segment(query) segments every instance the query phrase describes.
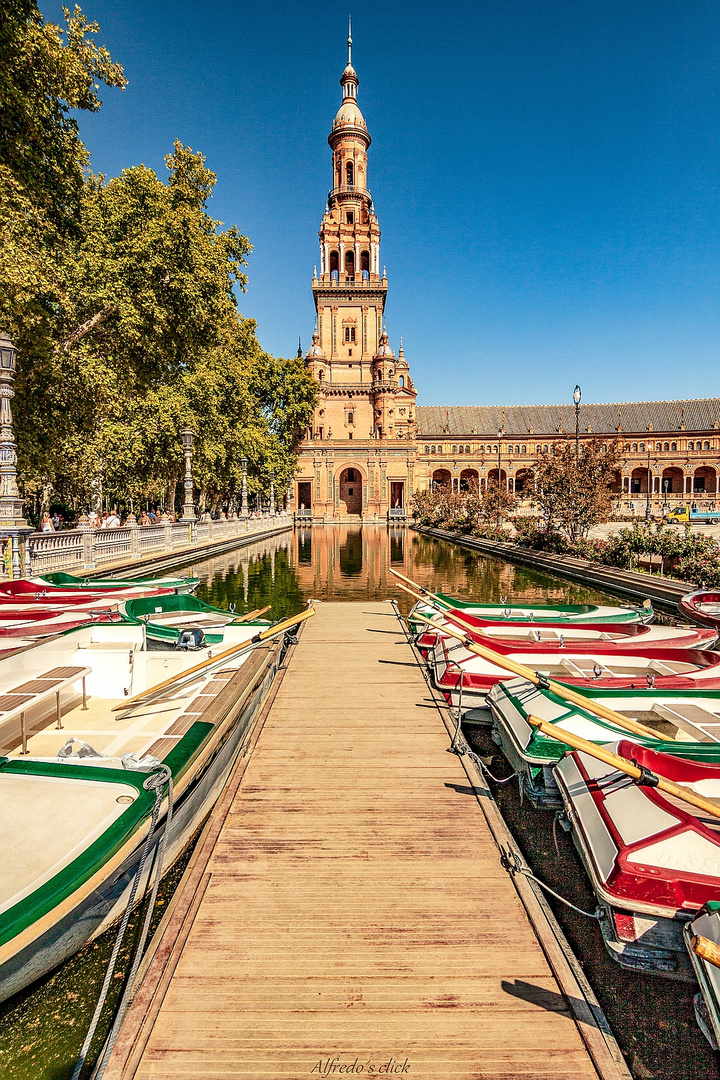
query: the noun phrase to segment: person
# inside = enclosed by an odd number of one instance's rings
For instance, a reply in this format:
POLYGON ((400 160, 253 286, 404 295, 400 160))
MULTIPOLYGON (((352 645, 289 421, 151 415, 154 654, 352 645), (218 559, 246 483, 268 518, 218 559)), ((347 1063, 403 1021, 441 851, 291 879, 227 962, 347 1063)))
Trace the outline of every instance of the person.
POLYGON ((146 526, 150 524, 150 520, 147 511, 142 511, 141 516, 139 524, 142 526, 146 526))
POLYGON ((43 514, 40 526, 40 531, 44 533, 56 531, 54 525, 49 513, 47 512, 43 514))
POLYGON ((91 510, 88 515, 88 522, 91 528, 97 528, 99 523, 98 518, 97 511, 91 510))
POLYGON ((151 508, 147 516, 150 524, 155 524, 157 520, 156 515, 153 509, 151 508))
POLYGON ((57 511, 52 515, 51 519, 53 527, 53 531, 58 531, 60 527, 60 518, 57 511))
POLYGON ((120 526, 120 519, 116 511, 112 510, 109 515, 107 521, 106 528, 116 528, 120 526))
POLYGON ((102 513, 100 522, 99 527, 102 530, 106 530, 108 527, 108 522, 109 516, 108 511, 104 510, 102 513))

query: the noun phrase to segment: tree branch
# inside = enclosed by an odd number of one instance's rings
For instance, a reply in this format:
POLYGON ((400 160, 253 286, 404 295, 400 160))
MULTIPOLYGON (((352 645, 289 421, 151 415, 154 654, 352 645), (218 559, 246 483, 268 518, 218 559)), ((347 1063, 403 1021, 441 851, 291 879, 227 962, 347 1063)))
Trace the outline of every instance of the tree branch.
POLYGON ((61 343, 55 349, 56 353, 67 354, 73 346, 92 330, 103 323, 113 314, 117 311, 117 305, 112 304, 106 306, 77 328, 61 343))

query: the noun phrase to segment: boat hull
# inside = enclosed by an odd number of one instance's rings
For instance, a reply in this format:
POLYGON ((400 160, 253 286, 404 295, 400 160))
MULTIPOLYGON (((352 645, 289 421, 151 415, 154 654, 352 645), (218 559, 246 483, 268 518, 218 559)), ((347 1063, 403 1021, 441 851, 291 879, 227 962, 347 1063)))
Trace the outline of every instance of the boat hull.
MULTIPOLYGON (((120 865, 103 879, 90 894, 82 898, 66 914, 0 965, 0 1001, 6 1000, 54 969, 121 918, 127 904, 133 880, 140 861, 143 843, 139 840, 120 865)), ((208 815, 218 798, 279 667, 282 651, 277 648, 273 661, 228 730, 216 732, 217 745, 212 747, 210 759, 186 788, 175 806, 167 840, 165 869, 169 869, 185 849, 189 841, 208 815)), ((138 904, 145 894, 165 824, 163 816, 153 837, 144 875, 137 897, 138 904)))

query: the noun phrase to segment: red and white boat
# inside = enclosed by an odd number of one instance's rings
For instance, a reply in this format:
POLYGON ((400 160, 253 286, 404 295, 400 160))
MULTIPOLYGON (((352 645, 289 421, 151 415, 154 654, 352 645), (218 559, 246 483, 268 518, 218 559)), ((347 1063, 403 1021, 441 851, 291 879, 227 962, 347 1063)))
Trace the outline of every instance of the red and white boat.
MULTIPOLYGON (((617 769, 581 751, 567 753, 554 769, 554 777, 560 789, 576 843, 600 906, 600 926, 607 950, 623 967, 692 980, 692 971, 683 939, 683 927, 708 900, 720 900, 720 820, 653 787, 639 786, 617 769)), ((671 753, 661 753, 626 739, 617 744, 617 754, 706 798, 720 801, 720 748, 715 744, 687 747, 675 744, 671 753)))
MULTIPOLYGON (((525 651, 542 652, 556 646, 561 648, 579 645, 590 645, 607 652, 644 651, 649 648, 676 649, 710 649, 717 640, 719 631, 697 627, 668 626, 656 624, 625 623, 600 625, 555 623, 539 625, 505 623, 501 624, 479 619, 457 611, 433 615, 434 622, 466 632, 479 643, 494 649, 503 644, 517 645, 525 651), (466 630, 471 625, 472 632, 466 630)), ((418 647, 425 653, 434 646, 439 633, 427 626, 417 639, 418 647)))
POLYGON ((678 604, 679 611, 686 617, 698 624, 720 630, 720 590, 698 590, 683 597, 678 604))
POLYGON ((74 608, 67 611, 50 608, 6 612, 0 606, 0 638, 18 637, 33 638, 58 634, 80 627, 99 623, 116 622, 122 621, 122 617, 116 608, 93 610, 74 608))
POLYGON ((0 605, 7 603, 40 603, 50 605, 63 605, 86 604, 98 600, 107 600, 117 603, 154 595, 171 594, 175 592, 173 588, 139 584, 137 586, 107 589, 69 588, 60 587, 49 584, 41 586, 27 579, 0 582, 0 605))

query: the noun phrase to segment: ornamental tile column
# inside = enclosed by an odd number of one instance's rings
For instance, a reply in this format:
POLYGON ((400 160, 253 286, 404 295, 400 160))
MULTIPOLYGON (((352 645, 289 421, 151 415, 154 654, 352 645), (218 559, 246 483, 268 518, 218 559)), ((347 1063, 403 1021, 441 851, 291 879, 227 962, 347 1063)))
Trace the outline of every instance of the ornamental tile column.
POLYGON ((23 501, 20 496, 17 484, 17 452, 14 434, 11 402, 15 395, 13 387, 16 373, 17 350, 10 338, 5 334, 0 334, 0 535, 9 541, 10 564, 8 570, 13 578, 19 578, 25 571, 25 536, 34 531, 23 516, 23 501))

